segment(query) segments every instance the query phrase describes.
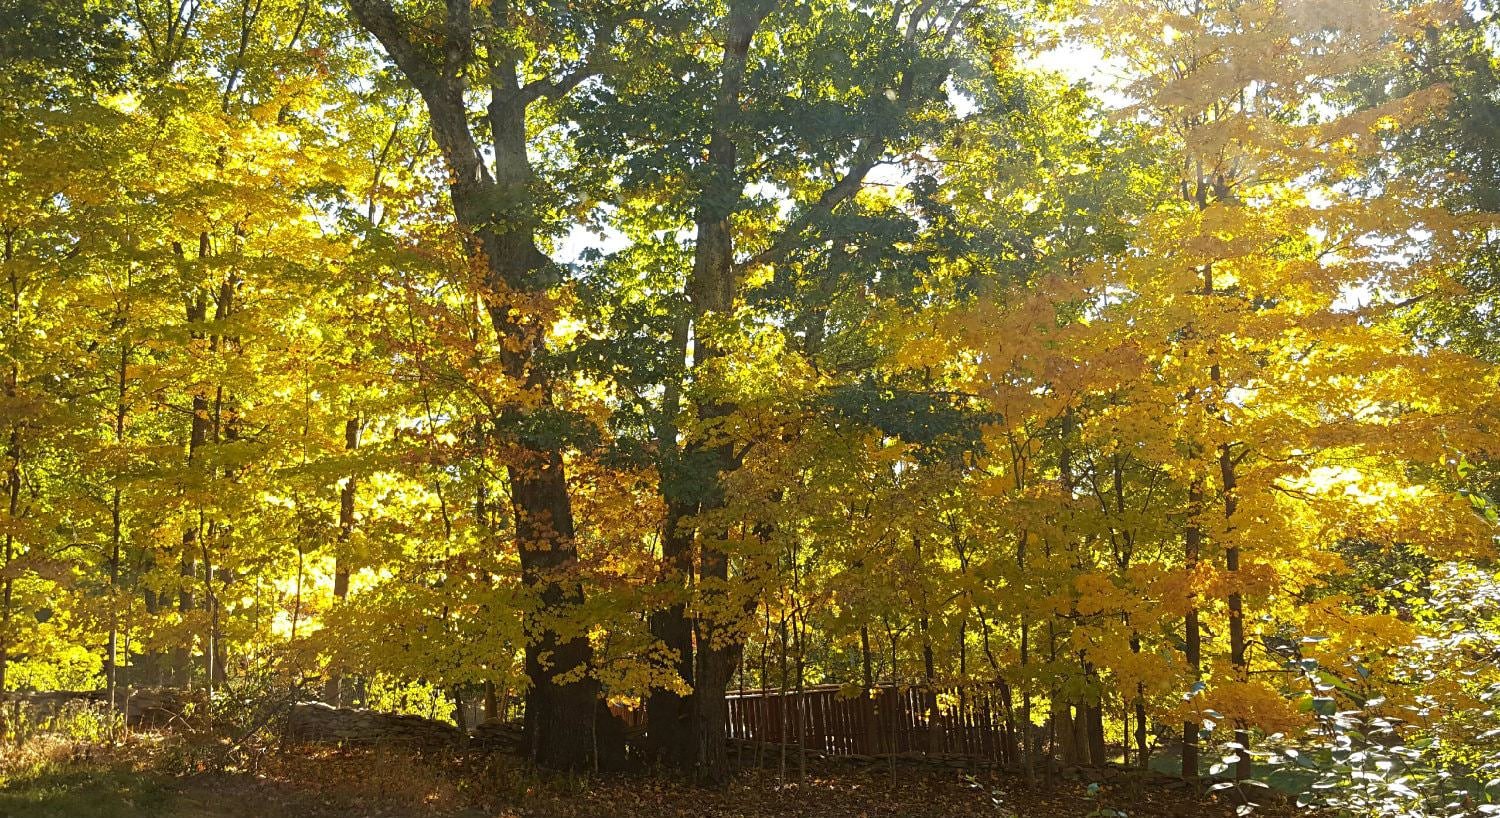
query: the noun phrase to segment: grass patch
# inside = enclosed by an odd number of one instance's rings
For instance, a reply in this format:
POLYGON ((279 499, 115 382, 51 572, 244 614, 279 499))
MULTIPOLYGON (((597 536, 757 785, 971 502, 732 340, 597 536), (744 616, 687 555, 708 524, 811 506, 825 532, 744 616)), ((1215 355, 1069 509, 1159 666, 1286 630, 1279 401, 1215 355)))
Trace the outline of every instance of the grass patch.
POLYGON ((79 767, 75 769, 44 768, 31 774, 6 780, 0 792, 0 818, 148 818, 165 814, 172 796, 151 775, 128 768, 79 767))
POLYGON ((133 742, 129 747, 93 744, 60 737, 37 737, 25 742, 0 746, 0 818, 158 818, 167 813, 173 796, 161 778, 131 755, 147 747, 133 742))

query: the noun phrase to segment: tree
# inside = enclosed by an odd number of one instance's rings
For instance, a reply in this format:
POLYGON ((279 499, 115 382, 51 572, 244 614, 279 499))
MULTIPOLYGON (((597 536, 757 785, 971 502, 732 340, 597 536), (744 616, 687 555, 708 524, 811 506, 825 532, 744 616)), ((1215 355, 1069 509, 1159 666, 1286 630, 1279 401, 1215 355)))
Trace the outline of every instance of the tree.
MULTIPOLYGON (((528 112, 541 100, 555 101, 568 94, 617 56, 616 30, 631 14, 628 9, 587 8, 575 13, 558 3, 539 15, 548 25, 531 40, 526 10, 496 2, 486 9, 490 18, 477 25, 471 5, 450 2, 442 13, 437 44, 417 36, 418 27, 383 0, 356 0, 349 5, 356 20, 377 39, 424 100, 434 138, 445 160, 453 216, 486 289, 485 305, 498 336, 504 369, 516 392, 495 407, 494 433, 516 435, 518 457, 507 468, 518 549, 527 585, 535 591, 542 612, 581 605, 584 589, 570 573, 576 564, 575 530, 561 445, 525 432, 523 419, 557 412, 551 375, 541 365, 558 277, 555 265, 538 247, 543 222, 537 178, 528 150, 528 112), (490 96, 485 119, 493 161, 487 161, 469 121, 468 94, 471 61, 481 59, 483 82, 490 96)), ((542 623, 527 645, 527 723, 530 754, 539 762, 555 767, 592 768, 595 758, 597 683, 588 676, 592 651, 585 634, 564 634, 542 623)))

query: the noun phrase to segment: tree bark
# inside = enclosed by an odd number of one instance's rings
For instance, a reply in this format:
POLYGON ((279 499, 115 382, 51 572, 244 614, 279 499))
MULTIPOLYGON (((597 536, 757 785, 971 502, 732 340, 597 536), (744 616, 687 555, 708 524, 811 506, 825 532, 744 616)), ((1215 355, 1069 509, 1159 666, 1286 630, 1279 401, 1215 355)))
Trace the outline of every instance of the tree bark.
MULTIPOLYGON (((8 691, 8 675, 11 645, 10 625, 12 617, 13 595, 13 578, 8 570, 14 555, 15 540, 12 528, 20 510, 21 427, 18 418, 13 418, 10 424, 6 455, 8 461, 6 470, 7 526, 0 569, 6 573, 0 585, 0 696, 8 691)), ((10 315, 13 337, 19 337, 20 315, 20 289, 15 272, 11 269, 9 279, 11 294, 10 315)), ((18 399, 19 379, 19 364, 13 358, 6 381, 5 394, 8 402, 14 403, 18 399)), ((5 234, 3 254, 0 258, 9 267, 14 258, 14 233, 8 230, 5 234)), ((4 714, 0 712, 0 729, 4 726, 4 714)))
MULTIPOLYGON (((1247 658, 1242 595, 1237 586, 1240 556, 1239 547, 1227 544, 1225 552, 1226 568, 1231 585, 1227 600, 1229 622, 1231 663, 1239 682, 1248 681, 1249 671, 1247 658)), ((1223 506, 1227 529, 1232 528, 1232 520, 1237 508, 1235 463, 1229 444, 1220 445, 1221 484, 1223 492, 1223 506)), ((1236 720, 1234 733, 1238 758, 1235 765, 1235 779, 1241 781, 1248 779, 1251 771, 1249 751, 1250 738, 1247 724, 1242 720, 1236 720)), ((1214 373, 1217 382, 1218 368, 1215 364, 1214 373)))
MULTIPOLYGON (((1135 729, 1134 733, 1137 755, 1137 766, 1141 769, 1146 769, 1149 763, 1148 748, 1147 721, 1144 683, 1138 683, 1135 693, 1134 702, 1135 729)), ((1132 653, 1137 654, 1141 653, 1141 641, 1138 633, 1132 633, 1130 644, 1132 653)))
MULTIPOLYGON (((4 579, 0 586, 0 694, 8 692, 8 673, 12 640, 10 630, 13 612, 14 579, 9 570, 11 563, 15 556, 15 537, 8 529, 4 539, 3 559, 0 568, 6 571, 4 579)), ((12 422, 7 449, 8 464, 6 474, 7 506, 7 522, 13 524, 19 515, 21 492, 21 437, 19 424, 12 422)), ((17 371, 13 365, 7 389, 7 397, 14 399, 17 394, 17 371)))
MULTIPOLYGON (((720 79, 707 155, 709 181, 700 192, 695 214, 696 235, 693 264, 686 286, 694 331, 694 366, 701 366, 724 355, 703 320, 711 316, 726 316, 732 311, 736 286, 730 217, 743 196, 732 129, 740 116, 740 98, 750 45, 756 30, 775 5, 773 0, 734 0, 728 7, 720 79)), ((652 697, 658 708, 651 725, 661 736, 676 735, 683 745, 678 753, 670 753, 693 779, 704 784, 724 781, 729 774, 725 735, 728 709, 724 699, 741 647, 734 623, 738 614, 728 610, 729 557, 720 544, 724 537, 723 531, 698 531, 700 611, 692 660, 692 689, 687 732, 678 730, 670 697, 652 697)), ((700 438, 687 442, 681 460, 707 472, 693 481, 665 480, 668 521, 674 523, 664 540, 682 538, 672 544, 673 554, 663 545, 669 571, 676 569, 695 538, 693 532, 681 530, 681 521, 724 504, 719 476, 733 468, 733 451, 727 443, 700 438)), ((661 612, 656 634, 680 642, 685 628, 676 607, 661 612)), ((734 408, 718 400, 706 399, 697 408, 700 419, 726 417, 734 408)), ((677 446, 676 441, 662 440, 662 446, 677 446)), ((687 344, 686 333, 678 341, 687 344)))
MULTIPOLYGON (((202 516, 199 509, 188 509, 189 519, 183 530, 178 561, 180 581, 178 592, 178 614, 186 619, 195 606, 192 584, 197 572, 195 559, 202 525, 202 516)), ((190 472, 200 467, 201 453, 207 441, 210 428, 210 410, 207 392, 201 384, 192 384, 192 414, 189 427, 187 466, 190 472)), ((186 318, 190 328, 190 337, 195 341, 202 341, 207 337, 202 328, 207 319, 207 300, 202 294, 197 294, 186 304, 186 318)), ((173 648, 171 665, 174 684, 180 687, 189 686, 191 678, 191 642, 173 648)), ((198 257, 200 261, 207 257, 209 250, 209 237, 206 232, 199 235, 198 257)))
POLYGON ((1102 701, 1096 701, 1086 706, 1084 710, 1086 715, 1086 730, 1090 761, 1094 767, 1104 767, 1108 762, 1108 756, 1104 733, 1102 701))
MULTIPOLYGON (((689 325, 674 333, 674 354, 686 355, 690 337, 695 368, 723 356, 705 319, 711 315, 731 315, 740 272, 744 267, 777 263, 803 242, 808 228, 843 202, 854 196, 886 148, 880 132, 858 139, 843 173, 800 215, 743 265, 735 265, 735 245, 729 219, 744 199, 734 131, 741 117, 741 99, 750 47, 756 32, 779 0, 730 0, 726 9, 719 81, 711 116, 711 130, 703 168, 705 180, 694 206, 695 239, 693 265, 685 288, 691 315, 689 325)), ((699 546, 698 610, 712 613, 696 622, 698 638, 694 646, 691 742, 684 764, 694 779, 704 782, 721 781, 728 773, 724 746, 725 708, 722 700, 740 648, 735 621, 743 615, 725 605, 730 559, 722 550, 723 532, 700 531, 682 536, 699 546)), ((721 475, 737 467, 727 444, 699 439, 684 444, 680 462, 690 464, 701 487, 686 488, 679 480, 663 480, 669 519, 681 520, 722 506, 721 475)), ((657 619, 653 632, 670 648, 684 630, 672 607, 657 619)), ((671 696, 652 697, 660 703, 651 728, 663 736, 674 729, 671 722, 675 712, 671 696)), ((699 421, 720 419, 734 411, 727 403, 706 396, 696 407, 699 421)), ((910 12, 903 36, 908 44, 915 38, 920 23, 936 4, 925 2, 910 12)), ((917 72, 901 70, 894 99, 910 102, 917 72)), ((674 415, 679 385, 668 383, 664 402, 674 415)), ((662 447, 676 449, 677 441, 658 434, 662 447)), ((663 463, 674 469, 680 464, 664 456, 663 463)), ((931 89, 940 88, 943 77, 935 77, 931 89)))
MULTIPOLYGON (((695 663, 692 628, 688 618, 685 597, 693 571, 692 550, 694 531, 683 518, 685 512, 692 513, 691 504, 685 501, 670 504, 662 532, 662 581, 669 591, 679 595, 664 608, 651 613, 649 622, 652 634, 674 657, 674 669, 683 682, 691 687, 695 680, 695 663)), ((683 755, 689 746, 692 719, 691 698, 669 689, 660 688, 651 690, 647 700, 648 739, 656 762, 683 768, 691 766, 691 755, 683 755)), ((676 446, 675 431, 669 444, 663 437, 663 445, 676 446)))
MULTIPOLYGON (((1196 594, 1189 591, 1189 607, 1184 620, 1185 658, 1195 684, 1201 677, 1201 635, 1196 594)), ((1198 719, 1190 718, 1184 721, 1181 775, 1187 779, 1196 779, 1199 775, 1199 752, 1198 739, 1201 723, 1198 719)), ((1184 534, 1185 550, 1185 567, 1190 576, 1196 569, 1200 558, 1203 533, 1195 518, 1190 520, 1184 534)), ((1188 498, 1188 513, 1194 517, 1201 511, 1203 490, 1202 479, 1195 477, 1189 487, 1188 498)), ((1197 691, 1193 690, 1190 695, 1196 698, 1197 691)))
MULTIPOLYGON (((470 259, 484 273, 486 309, 501 340, 501 365, 507 374, 540 395, 544 405, 552 405, 552 385, 547 374, 535 365, 549 327, 533 315, 537 302, 556 283, 553 265, 537 246, 537 219, 531 205, 533 172, 526 148, 527 104, 538 96, 520 83, 514 55, 492 48, 488 114, 494 157, 492 174, 469 126, 465 72, 476 48, 472 5, 466 0, 447 0, 436 51, 424 43, 431 38, 426 28, 401 18, 386 0, 348 0, 353 16, 379 41, 425 101, 434 137, 448 169, 450 201, 470 259)), ((532 684, 526 698, 526 744, 533 760, 545 766, 568 769, 595 768, 598 682, 589 675, 593 651, 585 635, 560 633, 552 619, 583 602, 583 588, 576 576, 577 559, 573 516, 562 454, 557 448, 520 440, 520 454, 507 468, 523 580, 540 603, 529 624, 524 666, 532 684)), ((505 3, 493 3, 494 26, 503 31, 513 28, 505 3)), ((502 413, 525 411, 519 404, 502 408, 502 413)))
MULTIPOLYGON (((120 629, 117 592, 120 579, 122 552, 122 492, 117 483, 111 494, 111 547, 109 561, 109 588, 110 592, 109 613, 110 627, 107 642, 104 666, 108 706, 113 711, 117 705, 117 692, 119 680, 119 633, 120 629)), ((130 351, 130 344, 122 338, 117 371, 116 409, 113 428, 115 446, 123 446, 125 423, 128 409, 126 401, 127 375, 130 351)))
MULTIPOLYGON (((358 487, 358 478, 350 473, 340 490, 340 499, 333 585, 333 593, 336 605, 342 605, 348 596, 351 565, 349 549, 355 522, 355 503, 358 487)), ((342 671, 334 668, 325 683, 324 702, 337 707, 344 706, 342 671)), ((345 420, 344 436, 346 453, 352 453, 358 448, 362 423, 356 415, 345 420)))

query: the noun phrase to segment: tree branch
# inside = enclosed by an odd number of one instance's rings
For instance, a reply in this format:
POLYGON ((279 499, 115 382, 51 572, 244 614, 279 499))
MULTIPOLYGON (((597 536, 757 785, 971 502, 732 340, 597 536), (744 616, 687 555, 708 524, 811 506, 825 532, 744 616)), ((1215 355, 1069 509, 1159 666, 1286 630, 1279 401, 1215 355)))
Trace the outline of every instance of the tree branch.
MULTIPOLYGON (((878 131, 856 143, 848 170, 813 203, 801 216, 781 230, 767 248, 737 267, 743 270, 780 261, 801 244, 803 232, 828 214, 841 203, 853 197, 862 187, 866 176, 878 165, 886 147, 886 134, 878 131)), ((910 13, 902 36, 907 47, 913 47, 919 34, 921 21, 938 6, 938 0, 921 0, 910 13)), ((903 108, 911 105, 916 76, 910 65, 901 72, 897 88, 886 91, 891 100, 903 108)), ((973 5, 966 2, 955 15, 955 20, 973 5)), ((947 72, 941 72, 934 85, 940 87, 947 72)), ((899 5, 892 18, 893 25, 899 18, 899 5)))
POLYGON ((395 11, 387 0, 347 0, 350 9, 361 26, 377 39, 401 70, 425 97, 437 88, 440 78, 437 67, 422 54, 409 34, 409 26, 395 11))
MULTIPOLYGON (((433 133, 453 175, 452 185, 485 187, 494 182, 481 157, 469 126, 462 67, 472 53, 472 18, 466 0, 447 0, 448 12, 443 28, 444 45, 441 66, 424 53, 410 33, 411 25, 399 15, 387 0, 348 0, 348 4, 357 21, 378 40, 426 102, 433 133)), ((469 226, 477 225, 478 214, 462 209, 456 215, 469 226)), ((462 197, 466 203, 474 198, 462 197)))
POLYGON ((834 208, 857 193, 863 185, 865 177, 877 165, 884 146, 882 140, 873 138, 867 140, 856 149, 856 157, 842 177, 822 193, 816 202, 811 206, 796 220, 782 229, 767 248, 740 265, 743 270, 780 261, 800 245, 802 233, 814 223, 830 214, 834 208))

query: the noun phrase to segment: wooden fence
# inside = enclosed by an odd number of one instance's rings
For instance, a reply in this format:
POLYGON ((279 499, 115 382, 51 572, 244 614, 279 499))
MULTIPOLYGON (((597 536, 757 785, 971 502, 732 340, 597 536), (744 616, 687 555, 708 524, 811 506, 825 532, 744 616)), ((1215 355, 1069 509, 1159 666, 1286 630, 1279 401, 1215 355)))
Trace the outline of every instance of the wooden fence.
POLYGON ((833 756, 915 753, 962 756, 1005 763, 1013 762, 1015 745, 1003 698, 997 691, 968 689, 934 690, 883 685, 865 694, 861 689, 822 684, 799 691, 761 690, 730 693, 727 697, 729 739, 798 746, 806 750, 833 756))

